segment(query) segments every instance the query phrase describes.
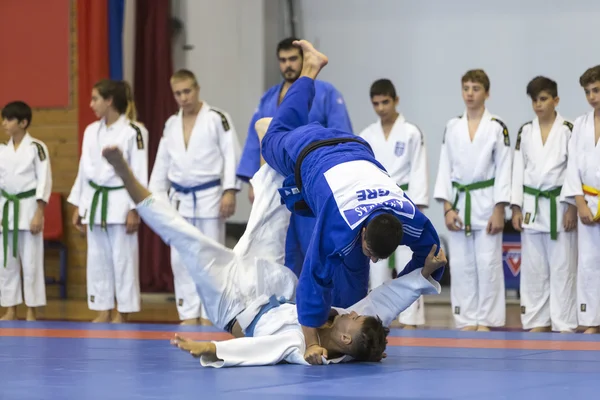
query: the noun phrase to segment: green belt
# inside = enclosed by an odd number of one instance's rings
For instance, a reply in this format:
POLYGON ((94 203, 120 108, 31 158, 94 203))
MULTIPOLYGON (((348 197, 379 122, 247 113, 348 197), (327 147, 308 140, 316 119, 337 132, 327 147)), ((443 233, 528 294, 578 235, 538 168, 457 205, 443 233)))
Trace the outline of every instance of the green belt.
POLYGON ((407 182, 406 184, 398 185, 403 191, 407 191, 408 190, 408 186, 409 186, 407 182))
POLYGON ((551 235, 551 240, 556 240, 558 235, 557 232, 557 211, 556 198, 560 195, 562 187, 557 187, 551 190, 541 191, 541 190, 526 186, 523 186, 524 193, 535 196, 535 210, 533 216, 532 222, 534 222, 538 211, 538 203, 539 197, 543 197, 550 200, 550 213, 551 235))
POLYGON ((114 187, 100 186, 92 181, 89 181, 90 186, 95 189, 95 192, 92 201, 89 218, 88 222, 90 231, 93 231, 93 226, 95 222, 95 215, 100 195, 102 195, 101 214, 101 228, 106 230, 106 225, 108 205, 108 192, 121 189, 125 188, 122 186, 114 187))
POLYGON ((20 200, 33 197, 36 195, 36 189, 31 189, 31 190, 14 195, 9 194, 3 190, 1 190, 1 194, 6 200, 3 209, 3 217, 2 221, 3 237, 4 261, 4 267, 6 267, 7 263, 8 240, 9 224, 8 218, 9 214, 9 205, 11 202, 14 204, 13 209, 14 210, 13 217, 13 257, 17 257, 19 226, 19 218, 20 200))
POLYGON ((453 209, 455 209, 459 199, 459 192, 465 192, 465 232, 468 237, 471 233, 471 196, 470 191, 475 190, 482 189, 494 186, 495 178, 488 179, 490 180, 471 183, 472 184, 463 185, 456 182, 452 182, 452 186, 458 190, 453 206, 453 209))

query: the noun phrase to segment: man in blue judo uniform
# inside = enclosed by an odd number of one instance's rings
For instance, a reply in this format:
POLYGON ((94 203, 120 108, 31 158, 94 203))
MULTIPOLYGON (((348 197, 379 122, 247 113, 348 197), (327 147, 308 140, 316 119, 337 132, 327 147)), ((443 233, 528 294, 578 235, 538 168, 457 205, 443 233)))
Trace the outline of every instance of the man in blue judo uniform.
MULTIPOLYGON (((283 80, 282 82, 270 88, 262 97, 248 128, 248 134, 236 175, 247 183, 258 170, 260 165, 260 143, 255 128, 255 124, 260 118, 273 116, 290 87, 299 77, 302 69, 303 59, 302 49, 293 45, 295 38, 287 38, 278 43, 277 50, 277 55, 283 80)), ((315 95, 308 116, 309 121, 319 122, 324 127, 335 128, 345 132, 352 132, 351 122, 342 96, 332 84, 319 80, 315 80, 315 95)), ((292 214, 286 238, 286 258, 285 263, 295 274, 299 276, 315 223, 315 218, 292 214)), ((253 189, 250 185, 250 196, 253 200, 253 189)))
MULTIPOLYGON (((364 298, 368 290, 369 262, 388 258, 400 244, 410 246, 414 256, 399 275, 403 275, 424 266, 426 259, 434 259, 440 247, 439 237, 433 226, 389 176, 382 165, 375 158, 367 142, 351 133, 324 127, 317 122, 309 122, 308 116, 315 93, 314 79, 328 61, 326 56, 316 50, 309 42, 302 40, 293 43, 303 49, 304 61, 300 78, 291 86, 274 117, 260 119, 256 124, 264 161, 286 178, 279 193, 292 213, 315 216, 316 222, 299 279, 296 298, 299 321, 303 328, 306 342, 306 358, 311 359, 325 351, 320 345, 317 328, 325 323, 331 306, 346 307, 364 298)), ((439 282, 444 271, 441 267, 432 277, 439 282)))

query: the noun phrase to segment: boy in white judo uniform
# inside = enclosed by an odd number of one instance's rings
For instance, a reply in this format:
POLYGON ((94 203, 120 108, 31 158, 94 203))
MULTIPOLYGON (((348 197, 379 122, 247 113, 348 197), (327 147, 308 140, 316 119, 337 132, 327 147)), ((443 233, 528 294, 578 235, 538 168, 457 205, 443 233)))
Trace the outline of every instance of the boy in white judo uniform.
MULTIPOLYGON (((426 149, 423 134, 417 126, 407 121, 404 116, 397 111, 399 100, 395 87, 389 79, 379 79, 372 84, 370 90, 370 99, 379 120, 373 123, 363 130, 359 135, 369 143, 377 160, 383 165, 392 178, 417 206, 422 213, 429 204, 428 191, 428 177, 426 149)), ((399 275, 412 257, 412 251, 407 246, 399 246, 392 257, 388 260, 380 260, 370 264, 370 285, 372 289, 393 278, 390 270, 394 268, 399 275)), ((412 329, 425 324, 425 314, 423 297, 419 297, 418 301, 414 303, 399 316, 399 322, 404 325, 404 329, 412 329)))
POLYGON ((573 332, 577 327, 576 299, 577 239, 576 233, 577 217, 575 205, 566 203, 561 192, 566 173, 568 158, 568 145, 573 125, 555 111, 559 101, 557 83, 546 77, 538 76, 528 83, 527 94, 531 97, 534 111, 537 116, 534 120, 526 123, 519 130, 515 149, 511 195, 513 227, 521 233, 521 319, 523 328, 534 332, 549 331, 573 332))
POLYGON ((451 285, 451 299, 456 327, 465 330, 489 331, 491 327, 502 327, 505 323, 505 290, 502 254, 502 234, 504 227, 505 208, 510 202, 512 162, 509 133, 505 123, 486 108, 485 102, 489 95, 490 81, 484 70, 469 70, 461 79, 462 94, 466 109, 463 115, 450 119, 445 129, 434 193, 434 197, 443 203, 446 226, 449 231, 449 246, 452 250, 451 285))
POLYGON ((1 320, 13 320, 17 318, 15 307, 23 302, 23 296, 28 309, 26 319, 31 322, 36 319, 35 308, 46 305, 46 296, 44 272, 44 248, 43 235, 45 207, 50 197, 52 185, 51 167, 47 146, 41 141, 32 137, 27 130, 32 120, 32 111, 28 104, 18 101, 7 104, 2 110, 2 126, 10 138, 6 145, 0 144, 0 213, 3 264, 0 268, 0 305, 8 308, 1 320), (23 273, 23 282, 21 282, 21 269, 23 273))
POLYGON ((446 263, 442 250, 438 256, 429 258, 424 267, 380 287, 349 310, 336 310, 329 315, 344 314, 334 318, 318 331, 320 345, 325 349, 325 360, 318 354, 314 360, 305 360, 305 343, 295 304, 289 304, 294 298, 297 279, 292 271, 279 263, 284 259, 285 234, 289 221, 289 211, 281 205, 277 191, 284 179, 267 165, 263 166, 253 179, 255 198, 247 229, 235 248, 231 250, 208 238, 188 223, 159 196, 152 195, 137 181, 117 148, 104 149, 103 154, 114 167, 134 202, 141 217, 164 241, 178 249, 193 279, 211 321, 217 326, 232 333, 237 339, 207 344, 191 342, 176 336, 173 343, 201 358, 202 365, 218 367, 229 366, 271 365, 283 361, 299 364, 320 364, 336 356, 336 362, 348 360, 347 355, 357 360, 377 361, 384 357, 388 324, 423 293, 439 293, 440 285, 428 276, 446 263))
POLYGON ((584 90, 588 102, 593 109, 575 120, 569 150, 570 155, 567 170, 567 175, 562 194, 575 199, 579 217, 578 228, 578 262, 577 285, 578 321, 580 326, 585 327, 585 333, 598 333, 600 329, 600 269, 599 265, 600 253, 600 123, 600 64, 587 70, 580 78, 580 84, 584 90))

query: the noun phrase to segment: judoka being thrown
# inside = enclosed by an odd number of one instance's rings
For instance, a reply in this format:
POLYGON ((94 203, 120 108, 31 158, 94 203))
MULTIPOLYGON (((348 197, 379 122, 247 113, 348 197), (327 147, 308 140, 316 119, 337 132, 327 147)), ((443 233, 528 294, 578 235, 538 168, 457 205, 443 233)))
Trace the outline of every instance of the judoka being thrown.
MULTIPOLYGON (((369 259, 375 262, 389 257, 399 245, 406 245, 413 251, 413 258, 399 275, 406 274, 423 267, 433 245, 439 248, 440 242, 435 228, 398 186, 376 159, 367 142, 351 133, 323 127, 316 122, 308 123, 308 115, 315 92, 314 80, 328 61, 327 57, 315 50, 309 42, 302 40, 293 43, 302 47, 304 58, 301 76, 289 89, 274 117, 259 120, 256 125, 260 140, 262 134, 261 151, 265 161, 286 179, 280 193, 290 211, 312 215, 316 218, 316 224, 299 279, 296 297, 299 321, 302 326, 308 348, 306 357, 311 358, 324 350, 318 343, 317 328, 326 322, 331 306, 347 307, 363 298, 367 293, 369 277, 369 259)), ((433 275, 438 281, 441 277, 444 269, 440 269, 433 275)))
POLYGON ((305 360, 306 346, 295 305, 289 302, 294 299, 297 280, 293 272, 283 265, 286 232, 291 213, 281 204, 277 191, 284 178, 267 165, 263 166, 251 180, 255 191, 255 199, 246 230, 234 249, 229 249, 205 236, 181 217, 160 195, 154 195, 137 182, 117 147, 103 149, 103 155, 121 178, 143 221, 168 244, 176 248, 194 281, 209 318, 214 325, 233 334, 235 339, 216 342, 193 342, 177 336, 172 343, 199 358, 202 365, 215 367, 272 365, 282 361, 298 364, 317 364, 355 360, 377 361, 383 359, 389 323, 421 295, 439 293, 440 285, 429 276, 446 262, 442 251, 435 257, 435 245, 423 269, 416 270, 375 289, 365 299, 348 309, 329 309, 329 320, 317 332, 319 344, 325 351, 305 360))

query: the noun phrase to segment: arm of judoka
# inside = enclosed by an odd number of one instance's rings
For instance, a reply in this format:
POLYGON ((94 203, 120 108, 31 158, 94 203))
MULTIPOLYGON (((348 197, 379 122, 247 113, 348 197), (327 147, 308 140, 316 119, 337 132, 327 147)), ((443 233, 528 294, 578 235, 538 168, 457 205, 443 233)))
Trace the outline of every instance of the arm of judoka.
MULTIPOLYGON (((428 256, 431 251, 433 246, 437 246, 436 256, 439 252, 440 246, 440 241, 437 232, 431 223, 432 222, 427 222, 424 227, 420 237, 416 240, 409 242, 407 245, 413 253, 411 260, 406 265, 404 269, 399 273, 403 275, 403 271, 412 271, 416 269, 421 268, 425 265, 428 256)), ((443 268, 440 268, 432 275, 434 279, 439 281, 443 273, 443 268)))
POLYGON ((495 169, 494 200, 496 205, 501 207, 502 213, 506 205, 510 204, 511 200, 512 165, 512 150, 509 142, 506 141, 504 134, 503 129, 499 129, 497 133, 496 145, 496 149, 494 157, 495 169))
POLYGON ((87 133, 89 128, 84 132, 81 148, 81 154, 76 178, 72 187, 69 195, 67 199, 67 202, 79 208, 82 194, 83 186, 85 184, 84 161, 85 154, 87 154, 87 147, 88 137, 87 133))
POLYGON ((512 178, 511 203, 512 213, 512 224, 514 229, 518 231, 522 231, 522 210, 523 200, 524 166, 522 150, 520 148, 520 139, 517 139, 517 145, 515 149, 513 165, 512 178))
POLYGON ((411 138, 411 159, 409 185, 409 191, 411 200, 421 209, 427 207, 429 203, 427 161, 426 148, 422 133, 417 129, 411 138))
POLYGON ((451 208, 454 200, 451 174, 452 170, 450 157, 446 143, 443 143, 441 147, 440 157, 434 191, 434 198, 440 201, 449 203, 451 208))
POLYGON ((255 124, 262 116, 259 105, 259 109, 254 114, 249 124, 248 129, 247 136, 237 170, 237 177, 247 182, 260 168, 260 145, 257 133, 255 129, 255 124))
POLYGON ((223 179, 223 190, 227 191, 228 190, 239 191, 241 186, 241 185, 236 175, 236 170, 240 156, 241 151, 239 142, 235 128, 228 114, 226 116, 229 126, 229 130, 225 131, 221 123, 219 126, 219 147, 224 160, 223 179))
POLYGON ((307 337, 307 347, 313 344, 313 340, 316 336, 315 332, 307 328, 318 328, 324 324, 327 320, 332 303, 332 298, 331 294, 333 285, 331 279, 332 261, 327 258, 323 261, 316 259, 319 256, 311 253, 312 247, 320 247, 311 242, 300 275, 296 291, 296 299, 299 321, 310 337, 307 337))
POLYGON ((327 123, 327 127, 337 129, 349 133, 353 133, 351 121, 342 95, 337 89, 331 88, 328 94, 327 108, 326 113, 327 123))
POLYGON ((568 154, 567 169, 561 194, 566 197, 570 197, 574 199, 578 208, 582 203, 580 202, 585 202, 581 178, 577 159, 579 148, 578 138, 581 136, 579 132, 580 128, 580 124, 577 120, 574 126, 573 131, 568 144, 568 154))
MULTIPOLYGON (((140 143, 134 134, 130 140, 129 155, 130 168, 138 183, 145 187, 148 187, 148 144, 146 138, 148 136, 147 129, 140 125, 139 128, 142 132, 143 139, 140 143)), ((135 211, 137 203, 136 201, 130 201, 130 210, 135 211)))
POLYGON ((157 195, 167 195, 171 185, 168 176, 169 165, 171 161, 167 146, 166 138, 163 136, 159 144, 155 161, 149 181, 148 187, 151 192, 157 195))
POLYGON ((438 294, 442 291, 439 283, 430 277, 425 278, 423 274, 423 269, 418 269, 406 275, 401 276, 375 288, 362 300, 345 310, 349 313, 354 311, 360 315, 378 316, 381 319, 384 326, 389 326, 396 318, 422 295, 433 294, 438 294))
POLYGON ((41 202, 45 204, 48 202, 52 191, 52 183, 53 185, 50 160, 47 147, 44 143, 38 142, 41 146, 46 156, 41 160, 36 150, 36 155, 34 165, 37 182, 36 191, 36 199, 38 200, 38 204, 41 202))
POLYGON ((283 361, 298 364, 305 364, 303 356, 304 350, 304 341, 301 333, 296 330, 290 330, 282 333, 266 336, 237 338, 224 341, 217 341, 213 342, 216 347, 216 357, 221 360, 212 362, 210 359, 200 358, 201 365, 219 368, 223 367, 246 366, 254 366, 273 365, 283 361))

